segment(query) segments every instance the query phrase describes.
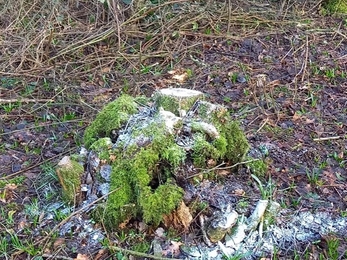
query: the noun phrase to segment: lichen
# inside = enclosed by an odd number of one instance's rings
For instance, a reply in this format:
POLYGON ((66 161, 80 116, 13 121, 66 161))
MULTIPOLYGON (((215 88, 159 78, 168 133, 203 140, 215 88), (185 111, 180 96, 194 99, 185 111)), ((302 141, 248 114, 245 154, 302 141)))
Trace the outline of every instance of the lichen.
POLYGON ((124 95, 114 101, 106 105, 91 124, 86 130, 84 136, 84 143, 87 149, 99 138, 104 137, 109 137, 112 130, 117 130, 121 128, 128 120, 130 116, 138 111, 138 105, 132 97, 124 95))

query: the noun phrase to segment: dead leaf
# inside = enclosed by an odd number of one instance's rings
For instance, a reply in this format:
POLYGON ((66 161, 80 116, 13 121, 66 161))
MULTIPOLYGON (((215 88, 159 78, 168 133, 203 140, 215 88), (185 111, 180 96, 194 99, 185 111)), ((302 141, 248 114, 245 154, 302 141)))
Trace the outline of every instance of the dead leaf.
POLYGON ((216 161, 212 159, 210 159, 207 161, 207 165, 210 167, 212 167, 216 166, 216 161))
POLYGON ((344 153, 342 150, 338 155, 339 160, 340 159, 343 159, 344 157, 344 153))
POLYGON ((103 67, 101 71, 103 72, 101 73, 109 73, 111 71, 111 67, 105 67, 104 68, 103 67))
POLYGON ((65 242, 66 242, 64 238, 57 238, 54 243, 53 245, 53 249, 55 249, 55 250, 63 246, 64 244, 65 246, 65 242))
POLYGON ((88 256, 84 254, 78 254, 76 258, 73 260, 89 260, 88 256))
POLYGON ((330 192, 328 188, 324 188, 322 191, 322 193, 327 194, 331 193, 330 192))
POLYGON ((180 247, 183 243, 181 242, 171 241, 171 243, 168 247, 167 249, 163 250, 162 255, 165 256, 171 256, 169 257, 173 256, 176 257, 180 255, 180 247))
POLYGON ((9 183, 7 184, 6 184, 2 192, 0 192, 0 202, 7 203, 13 199, 14 195, 14 190, 18 189, 16 184, 9 183))
POLYGON ((328 169, 323 171, 322 174, 323 175, 322 180, 328 184, 329 185, 333 185, 335 184, 337 179, 335 174, 332 169, 328 168, 328 169))
POLYGON ((235 189, 233 193, 238 196, 243 196, 245 193, 246 192, 242 189, 236 189, 236 191, 235 189))
POLYGON ((292 118, 294 122, 295 121, 296 121, 300 119, 301 117, 302 119, 302 117, 301 113, 299 113, 296 111, 293 116, 292 118))
POLYGON ((186 73, 185 73, 178 75, 174 75, 172 78, 180 82, 181 83, 182 83, 188 78, 188 74, 186 73))
POLYGON ((306 124, 310 124, 315 122, 315 119, 311 119, 307 118, 306 120, 306 124))
POLYGON ((164 216, 164 225, 168 227, 172 227, 176 229, 178 231, 187 231, 193 219, 193 218, 188 207, 187 207, 183 201, 182 201, 179 207, 175 211, 168 215, 164 216))
POLYGON ((22 230, 26 227, 29 227, 30 226, 28 222, 27 223, 26 218, 25 220, 24 218, 20 220, 17 226, 18 230, 22 230))
MULTIPOLYGON (((131 217, 128 217, 128 218, 123 221, 123 222, 118 225, 118 226, 120 229, 124 229, 127 225, 131 219, 131 217)), ((132 206, 134 206, 133 204, 132 206)))
POLYGON ((110 161, 113 162, 118 158, 114 155, 112 153, 109 157, 110 161))
POLYGON ((94 256, 94 260, 105 259, 104 257, 107 252, 107 250, 105 249, 100 249, 96 255, 94 256))
POLYGON ((230 174, 230 171, 226 170, 218 170, 217 173, 219 176, 226 176, 230 174))
POLYGON ((11 190, 12 191, 16 189, 17 189, 18 186, 17 185, 12 183, 8 183, 7 185, 6 183, 5 189, 11 190))

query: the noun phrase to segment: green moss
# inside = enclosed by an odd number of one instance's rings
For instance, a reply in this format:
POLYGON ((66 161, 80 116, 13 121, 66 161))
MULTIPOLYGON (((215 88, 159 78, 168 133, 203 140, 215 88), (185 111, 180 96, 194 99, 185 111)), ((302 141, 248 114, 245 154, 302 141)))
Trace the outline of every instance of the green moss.
POLYGON ((116 130, 122 127, 128 120, 131 115, 137 112, 138 106, 132 97, 125 95, 123 95, 116 100, 106 105, 91 124, 86 130, 84 136, 84 143, 87 149, 88 147, 101 137, 109 137, 112 130, 116 130))
POLYGON ((164 150, 162 155, 164 159, 168 161, 174 169, 175 169, 185 161, 186 157, 186 151, 181 147, 176 144, 173 144, 165 150, 164 150))
POLYGON ((148 223, 150 222, 157 226, 161 222, 163 215, 168 214, 175 209, 182 199, 184 193, 182 189, 176 185, 168 183, 159 186, 155 191, 151 191, 150 187, 144 187, 144 190, 142 192, 143 195, 138 197, 139 201, 138 201, 143 211, 143 215, 144 221, 148 223))
POLYGON ((330 14, 334 14, 336 13, 343 14, 347 14, 347 0, 327 0, 322 2, 324 3, 322 4, 323 8, 323 12, 326 12, 330 14))
POLYGON ((207 160, 210 159, 219 160, 223 155, 223 151, 219 151, 213 144, 207 141, 205 135, 200 133, 195 133, 194 138, 193 151, 192 156, 194 164, 195 165, 199 167, 205 167, 206 165, 207 160))
POLYGON ((246 165, 250 170, 253 174, 259 177, 264 177, 268 169, 268 165, 266 162, 266 161, 260 159, 258 160, 254 160, 254 158, 248 157, 244 160, 248 161, 252 161, 246 164, 246 165))
MULTIPOLYGON (((207 141, 206 135, 199 133, 195 134, 194 139, 193 151, 192 156, 194 164, 199 167, 205 167, 208 159, 220 160, 220 159, 224 158, 228 160, 233 164, 240 162, 243 160, 249 149, 249 145, 247 140, 243 132, 240 128, 237 122, 232 121, 224 124, 219 124, 218 130, 221 135, 216 139, 211 142, 207 141)), ((218 126, 218 123, 214 122, 214 124, 218 126)))
POLYGON ((112 142, 110 138, 106 137, 105 138, 101 138, 96 141, 90 146, 90 150, 94 151, 100 159, 108 161, 110 160, 110 155, 112 152, 111 150, 112 146, 112 142))
POLYGON ((127 147, 124 153, 122 147, 112 152, 116 153, 116 159, 112 164, 111 182, 110 186, 111 190, 118 190, 109 196, 106 206, 97 210, 97 215, 102 218, 106 226, 111 229, 117 228, 119 224, 133 217, 142 217, 145 222, 158 225, 164 215, 169 213, 176 208, 182 199, 183 195, 182 189, 175 185, 167 183, 171 176, 158 176, 163 173, 158 169, 158 165, 162 165, 162 159, 170 163, 173 167, 178 165, 184 161, 182 153, 176 145, 172 136, 168 136, 163 126, 153 122, 154 126, 150 126, 151 132, 147 129, 141 133, 145 138, 150 137, 153 142, 145 147, 137 147, 134 145, 127 147), (153 187, 153 183, 158 183, 154 186, 153 187), (167 155, 162 157, 159 155, 167 155))
MULTIPOLYGON (((151 117, 146 123, 132 126, 131 136, 123 144, 117 143, 116 148, 110 150, 110 143, 108 138, 100 139, 95 142, 99 136, 107 135, 113 130, 124 126, 131 114, 137 111, 136 104, 129 96, 120 101, 116 100, 110 108, 108 104, 101 113, 87 130, 85 136, 86 145, 99 154, 102 159, 107 159, 112 151, 114 162, 110 162, 112 167, 110 189, 118 191, 110 194, 106 203, 98 208, 95 212, 108 228, 113 229, 132 218, 142 218, 147 223, 157 225, 161 222, 164 215, 172 212, 180 204, 184 191, 173 182, 173 173, 186 159, 186 150, 175 143, 175 135, 168 133, 164 122, 151 117), (121 109, 121 104, 135 103, 125 109, 121 109)), ((225 108, 202 102, 201 108, 197 108, 199 115, 204 114, 202 118, 207 125, 198 124, 196 129, 192 129, 194 142, 190 154, 196 167, 205 167, 208 160, 228 160, 234 163, 242 161, 249 148, 248 143, 242 131, 237 123, 228 121, 227 112, 225 108), (217 129, 209 128, 208 124, 214 125, 217 129)), ((173 107, 178 114, 178 108, 182 110, 180 100, 162 98, 159 104, 170 111, 173 107), (166 107, 172 105, 171 109, 166 107)))
POLYGON ((0 189, 6 188, 4 187, 8 184, 22 185, 25 179, 25 177, 23 176, 17 176, 9 180, 0 180, 0 189))
POLYGON ((60 168, 58 164, 57 173, 60 183, 62 186, 62 196, 64 200, 68 203, 75 203, 79 201, 79 196, 81 184, 81 177, 84 171, 84 167, 80 164, 74 160, 68 159, 67 163, 62 167, 61 166, 60 168))
POLYGON ((247 153, 249 149, 249 145, 247 140, 245 136, 238 123, 234 121, 230 121, 225 123, 220 126, 222 135, 226 140, 227 146, 225 156, 230 162, 234 164, 242 161, 247 153))
POLYGON ((207 118, 209 116, 208 111, 209 111, 209 107, 208 107, 207 103, 201 102, 200 101, 198 110, 197 112, 200 118, 207 118))
MULTIPOLYGON (((231 121, 230 117, 226 108, 222 106, 214 105, 207 102, 201 101, 198 106, 197 111, 199 118, 203 119, 205 123, 211 124, 216 127, 216 129, 219 134, 216 139, 209 142, 207 136, 195 138, 193 150, 193 159, 197 166, 205 166, 207 159, 216 159, 214 160, 224 159, 229 160, 233 164, 240 162, 243 160, 249 149, 249 144, 237 121, 231 121)), ((199 128, 195 126, 195 130, 199 130, 199 128)), ((214 138, 210 133, 210 137, 214 138)), ((204 130, 200 131, 204 133, 204 130)))
POLYGON ((228 145, 227 140, 225 137, 226 136, 220 136, 220 137, 215 140, 214 140, 213 144, 219 152, 222 155, 220 156, 224 156, 227 152, 228 145))

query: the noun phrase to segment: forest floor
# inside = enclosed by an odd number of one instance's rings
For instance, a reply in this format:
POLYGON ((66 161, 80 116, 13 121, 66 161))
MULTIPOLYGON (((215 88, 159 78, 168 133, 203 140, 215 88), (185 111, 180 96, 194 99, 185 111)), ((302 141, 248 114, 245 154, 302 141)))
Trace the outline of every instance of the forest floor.
MULTIPOLYGON (((167 87, 182 87, 203 91, 210 101, 225 105, 231 112, 232 118, 239 121, 252 147, 266 146, 268 150, 268 172, 260 179, 265 185, 270 182, 273 186, 272 199, 280 203, 282 207, 298 212, 314 212, 323 211, 335 216, 347 217, 347 18, 342 16, 323 16, 316 1, 243 1, 176 1, 146 4, 139 0, 137 5, 92 3, 81 1, 67 5, 59 1, 36 1, 30 6, 21 0, 16 2, 8 1, 0 9, 0 258, 5 259, 50 259, 121 259, 128 254, 111 251, 109 244, 126 249, 139 249, 139 243, 154 235, 149 232, 143 236, 134 228, 128 233, 106 234, 103 243, 88 250, 83 249, 83 239, 60 235, 55 228, 72 213, 52 209, 49 222, 47 204, 60 203, 58 183, 54 168, 63 156, 77 152, 83 144, 83 132, 103 106, 123 94, 151 96, 155 90, 167 87)), ((297 259, 332 259, 328 252, 332 241, 336 243, 337 259, 346 259, 347 237, 329 234, 308 245, 296 247, 298 255, 307 257, 297 259)), ((252 206, 260 197, 260 191, 249 174, 239 172, 236 178, 244 183, 245 191, 241 198, 252 206)), ((276 259, 294 258, 294 253, 280 251, 269 257, 276 259)))

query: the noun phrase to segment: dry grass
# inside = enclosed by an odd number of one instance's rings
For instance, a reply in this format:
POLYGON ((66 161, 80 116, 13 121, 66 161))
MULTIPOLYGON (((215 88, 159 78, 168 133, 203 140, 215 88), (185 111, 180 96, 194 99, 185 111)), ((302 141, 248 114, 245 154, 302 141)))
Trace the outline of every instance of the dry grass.
POLYGON ((78 79, 83 80, 94 79, 109 73, 116 77, 120 73, 141 71, 141 66, 148 66, 157 62, 163 67, 179 62, 188 52, 203 44, 208 38, 223 38, 237 41, 261 32, 261 28, 274 26, 275 30, 284 25, 293 23, 293 17, 288 18, 288 10, 294 8, 294 2, 286 5, 276 6, 273 10, 267 5, 249 2, 245 2, 240 6, 232 1, 206 1, 196 2, 183 0, 163 1, 159 4, 152 4, 148 1, 135 1, 136 5, 127 6, 111 0, 103 4, 99 1, 46 1, 42 0, 30 1, 21 0, 4 2, 0 11, 0 75, 7 76, 21 76, 65 82, 78 79))

